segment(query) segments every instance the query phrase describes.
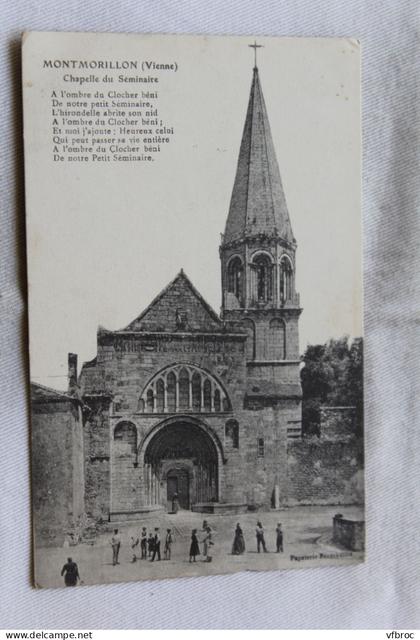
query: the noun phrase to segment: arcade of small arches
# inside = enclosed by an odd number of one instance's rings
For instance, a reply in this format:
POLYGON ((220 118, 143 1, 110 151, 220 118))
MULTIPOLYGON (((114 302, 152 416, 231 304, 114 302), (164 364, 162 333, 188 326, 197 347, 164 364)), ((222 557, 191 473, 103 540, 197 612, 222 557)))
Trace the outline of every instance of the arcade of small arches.
POLYGON ((209 373, 194 365, 180 364, 170 366, 156 374, 148 383, 143 391, 139 404, 139 410, 146 413, 179 413, 192 412, 217 413, 229 411, 231 407, 228 397, 220 383, 209 373))
MULTIPOLYGON (((283 303, 292 299, 294 288, 294 273, 291 259, 285 253, 276 265, 270 255, 264 252, 259 252, 254 255, 250 264, 251 290, 251 299, 256 302, 265 302, 273 299, 273 295, 274 283, 278 283, 278 298, 283 303)), ((229 293, 233 293, 241 302, 244 292, 244 267, 242 259, 239 255, 235 255, 229 261, 227 269, 227 288, 229 293)))

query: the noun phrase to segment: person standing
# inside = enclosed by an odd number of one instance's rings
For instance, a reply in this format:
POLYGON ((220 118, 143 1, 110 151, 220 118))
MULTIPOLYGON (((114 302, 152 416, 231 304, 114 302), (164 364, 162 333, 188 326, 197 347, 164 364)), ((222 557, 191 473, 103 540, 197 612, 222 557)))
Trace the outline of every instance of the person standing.
POLYGON ((161 561, 161 554, 160 550, 161 542, 159 530, 159 528, 155 528, 155 534, 153 540, 153 553, 151 559, 152 563, 155 559, 156 555, 158 556, 158 561, 161 561))
POLYGON ((232 555, 242 555, 245 551, 245 543, 242 529, 239 523, 237 523, 235 531, 234 539, 232 547, 232 555))
POLYGON ((171 547, 173 542, 173 538, 172 534, 171 529, 167 529, 166 537, 165 537, 164 558, 166 560, 170 560, 171 558, 171 547))
POLYGON ((147 557, 147 532, 146 527, 143 527, 141 533, 141 539, 140 543, 141 547, 141 559, 146 559, 147 557))
POLYGON ((176 515, 180 508, 178 494, 176 492, 173 494, 172 501, 172 513, 176 515))
POLYGON ((281 523, 278 523, 276 529, 276 553, 283 552, 283 534, 282 527, 281 523))
POLYGON ((204 561, 207 562, 212 562, 212 547, 214 544, 212 537, 212 531, 210 526, 207 526, 206 533, 203 542, 203 555, 205 556, 204 561))
POLYGON ((149 536, 147 542, 148 550, 148 554, 149 558, 152 556, 154 548, 154 537, 151 531, 149 534, 149 536))
POLYGON ((132 551, 132 560, 133 564, 137 559, 137 555, 136 554, 138 550, 139 540, 139 538, 134 537, 136 536, 131 536, 130 543, 130 544, 132 551))
POLYGON ((78 579, 80 582, 80 578, 77 563, 73 562, 71 557, 67 558, 67 563, 63 567, 61 571, 61 576, 65 575, 64 576, 64 581, 66 586, 76 586, 78 579))
POLYGON ((200 555, 200 551, 199 546, 197 535, 197 529, 193 529, 192 532, 191 538, 191 542, 189 556, 189 562, 196 562, 196 555, 200 555))
POLYGON ((267 553, 267 551, 264 534, 264 529, 261 522, 259 521, 258 520, 256 529, 257 549, 258 553, 260 553, 260 547, 262 546, 264 553, 267 553))
POLYGON ((113 554, 113 566, 119 564, 118 560, 120 548, 121 546, 121 539, 119 535, 118 529, 114 529, 114 534, 111 539, 111 543, 113 554))

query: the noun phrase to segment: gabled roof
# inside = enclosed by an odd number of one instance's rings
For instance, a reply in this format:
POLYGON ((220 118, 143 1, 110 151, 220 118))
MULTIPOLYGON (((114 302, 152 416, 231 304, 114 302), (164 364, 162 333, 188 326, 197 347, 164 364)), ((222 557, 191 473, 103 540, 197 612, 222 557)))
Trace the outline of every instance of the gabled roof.
POLYGON ((249 101, 240 149, 235 180, 223 240, 223 244, 261 234, 281 238, 290 243, 295 243, 273 143, 265 104, 260 83, 258 69, 254 67, 249 101))
POLYGON ((74 399, 70 395, 63 391, 58 391, 35 382, 31 382, 31 402, 49 402, 66 401, 70 401, 74 399))
POLYGON ((219 331, 223 328, 223 324, 218 315, 204 299, 194 286, 182 269, 177 275, 159 294, 143 312, 122 331, 162 331, 166 332, 183 331, 188 332, 192 331, 205 332, 219 331))

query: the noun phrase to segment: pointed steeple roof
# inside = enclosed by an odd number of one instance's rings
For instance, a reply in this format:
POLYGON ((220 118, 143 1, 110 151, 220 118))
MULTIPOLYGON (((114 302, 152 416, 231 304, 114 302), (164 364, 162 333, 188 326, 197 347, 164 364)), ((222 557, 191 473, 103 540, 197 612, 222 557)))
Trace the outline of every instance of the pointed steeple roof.
POLYGON ((291 243, 295 242, 292 230, 274 147, 264 99, 259 78, 258 68, 254 66, 253 75, 249 101, 239 154, 236 174, 225 231, 223 243, 226 244, 243 238, 262 234, 279 237, 291 243))

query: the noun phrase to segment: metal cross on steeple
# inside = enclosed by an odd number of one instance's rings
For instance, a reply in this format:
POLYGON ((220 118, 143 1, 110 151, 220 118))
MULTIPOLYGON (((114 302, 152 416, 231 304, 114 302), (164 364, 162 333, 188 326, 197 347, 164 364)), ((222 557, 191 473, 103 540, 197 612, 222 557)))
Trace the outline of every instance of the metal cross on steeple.
POLYGON ((254 68, 257 68, 257 49, 263 47, 263 45, 258 45, 254 39, 254 44, 247 45, 250 47, 254 49, 254 68))

